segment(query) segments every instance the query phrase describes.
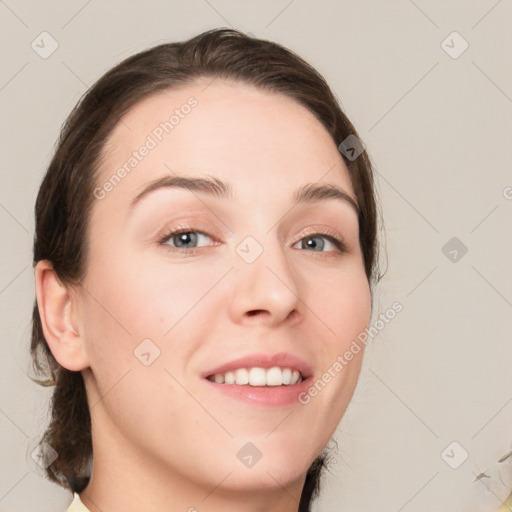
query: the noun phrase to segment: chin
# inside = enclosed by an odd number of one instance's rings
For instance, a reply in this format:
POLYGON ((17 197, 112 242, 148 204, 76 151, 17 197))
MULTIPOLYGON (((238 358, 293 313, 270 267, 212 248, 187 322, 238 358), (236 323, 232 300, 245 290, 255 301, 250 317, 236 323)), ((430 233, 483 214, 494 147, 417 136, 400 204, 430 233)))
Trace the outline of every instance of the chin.
POLYGON ((233 492, 251 492, 258 493, 263 492, 282 491, 285 487, 296 486, 302 488, 309 465, 302 467, 289 467, 290 464, 293 465, 294 461, 280 461, 277 463, 259 467, 256 466, 251 469, 247 469, 239 468, 230 475, 223 484, 224 489, 233 492))
POLYGON ((267 443, 258 453, 255 446, 247 442, 237 454, 238 463, 230 468, 233 472, 225 483, 237 490, 271 491, 278 490, 290 485, 299 483, 302 488, 305 476, 310 466, 319 454, 306 450, 303 444, 301 448, 285 449, 274 449, 271 443, 267 443))

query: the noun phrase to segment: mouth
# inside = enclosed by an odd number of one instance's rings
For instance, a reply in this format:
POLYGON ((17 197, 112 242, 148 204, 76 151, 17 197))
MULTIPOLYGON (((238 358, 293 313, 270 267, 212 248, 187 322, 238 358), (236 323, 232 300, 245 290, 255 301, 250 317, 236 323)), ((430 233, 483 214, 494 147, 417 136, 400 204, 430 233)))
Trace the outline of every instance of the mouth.
POLYGON ((265 386, 266 387, 291 386, 302 382, 306 379, 299 370, 295 368, 275 366, 267 369, 259 367, 240 368, 222 373, 217 373, 207 376, 207 380, 218 384, 259 387, 265 386))
POLYGON ((211 389, 228 398, 260 406, 288 406, 298 404, 300 395, 306 391, 313 379, 312 369, 306 361, 289 353, 280 353, 276 354, 255 354, 239 358, 205 372, 201 376, 211 389))

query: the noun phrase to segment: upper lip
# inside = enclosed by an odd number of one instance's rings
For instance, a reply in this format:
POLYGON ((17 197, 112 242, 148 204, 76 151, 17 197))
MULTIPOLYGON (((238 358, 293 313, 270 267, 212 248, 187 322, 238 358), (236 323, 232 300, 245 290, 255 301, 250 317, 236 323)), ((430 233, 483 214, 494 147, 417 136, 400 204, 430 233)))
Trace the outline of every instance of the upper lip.
POLYGON ((249 368, 258 367, 266 369, 277 367, 295 369, 299 371, 303 379, 308 378, 312 373, 310 365, 301 358, 290 353, 281 352, 273 354, 258 353, 238 358, 204 372, 200 375, 204 378, 217 374, 221 374, 243 368, 249 368))

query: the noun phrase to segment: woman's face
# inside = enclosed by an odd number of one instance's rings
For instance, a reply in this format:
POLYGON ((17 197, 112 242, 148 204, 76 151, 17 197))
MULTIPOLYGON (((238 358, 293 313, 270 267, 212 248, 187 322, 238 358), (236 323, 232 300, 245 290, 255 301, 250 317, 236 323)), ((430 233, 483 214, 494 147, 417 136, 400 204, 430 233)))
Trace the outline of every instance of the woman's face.
POLYGON ((90 367, 84 373, 91 408, 96 466, 101 461, 137 460, 130 471, 157 471, 172 479, 200 483, 211 489, 221 483, 224 488, 275 488, 303 481, 307 469, 331 437, 352 396, 360 370, 362 350, 339 371, 332 370, 360 332, 369 325, 371 301, 358 234, 358 214, 348 199, 312 193, 297 204, 294 197, 307 187, 334 186, 356 201, 347 169, 333 140, 312 113, 289 98, 241 84, 209 79, 178 89, 158 93, 134 106, 112 132, 103 154, 89 229, 90 248, 80 324, 90 367), (180 178, 208 180, 213 186, 197 181, 183 188, 184 181, 146 191, 156 180, 180 178), (307 391, 319 379, 321 391, 312 396, 307 391), (289 385, 295 369, 305 381, 289 385), (321 381, 323 373, 330 372, 330 382, 321 381), (174 229, 182 234, 166 236, 174 229))

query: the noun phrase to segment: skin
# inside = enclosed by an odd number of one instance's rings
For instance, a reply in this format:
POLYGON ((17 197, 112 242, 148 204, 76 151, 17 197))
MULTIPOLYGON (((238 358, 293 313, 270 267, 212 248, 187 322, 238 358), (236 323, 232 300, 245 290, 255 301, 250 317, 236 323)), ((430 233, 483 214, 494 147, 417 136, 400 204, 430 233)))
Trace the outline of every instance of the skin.
POLYGON ((348 349, 352 340, 370 324, 371 296, 359 244, 357 214, 348 203, 334 199, 292 207, 292 193, 303 184, 315 182, 335 184, 356 200, 348 171, 330 135, 310 111, 284 95, 262 91, 249 85, 210 79, 150 96, 131 109, 113 131, 106 146, 97 182, 104 183, 146 139, 155 127, 193 95, 199 103, 109 194, 94 203, 88 234, 90 241, 86 280, 78 290, 60 283, 47 261, 36 265, 36 290, 45 336, 57 361, 67 369, 83 372, 91 411, 94 458, 92 479, 80 498, 92 512, 171 511, 297 511, 307 469, 328 442, 350 402, 360 372, 363 350, 309 403, 274 407, 238 401, 214 390, 199 376, 202 372, 239 357, 255 353, 291 352, 309 362, 317 379, 348 349), (231 183, 237 198, 221 198, 179 189, 161 189, 145 197, 130 214, 129 202, 153 179, 168 175, 213 176, 231 183), (176 250, 177 236, 159 246, 158 239, 170 229, 184 224, 207 234, 188 244, 199 249, 176 250), (250 265, 237 254, 236 248, 246 236, 253 236, 264 252, 250 265), (142 340, 149 338, 159 348, 161 354, 147 367, 133 353, 142 340), (308 237, 327 228, 341 236, 349 249, 342 253, 325 238, 315 238, 316 250, 307 246, 308 237), (249 441, 263 454, 259 462, 249 469, 237 458, 238 450, 249 441))

